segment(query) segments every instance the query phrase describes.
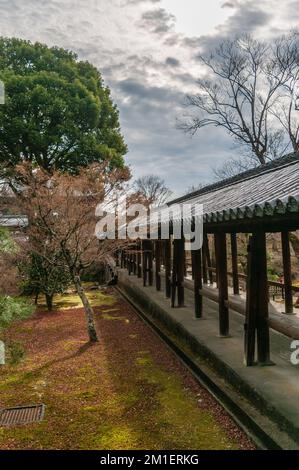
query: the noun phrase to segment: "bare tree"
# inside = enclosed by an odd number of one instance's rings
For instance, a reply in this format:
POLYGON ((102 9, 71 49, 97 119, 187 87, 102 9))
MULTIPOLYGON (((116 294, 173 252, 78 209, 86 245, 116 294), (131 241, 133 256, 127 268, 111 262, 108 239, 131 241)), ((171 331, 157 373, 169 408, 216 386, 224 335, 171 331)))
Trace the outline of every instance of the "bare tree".
POLYGON ((187 195, 195 192, 200 190, 200 189, 204 188, 205 184, 203 183, 197 183, 199 184, 194 184, 188 187, 185 194, 187 195))
POLYGON ((141 195, 145 200, 149 206, 159 206, 164 204, 169 199, 172 194, 170 190, 165 184, 164 180, 158 176, 152 175, 147 175, 136 180, 133 186, 135 191, 141 195))
POLYGON ((282 73, 287 72, 288 78, 282 85, 280 95, 274 107, 271 111, 273 115, 277 118, 282 128, 286 132, 292 147, 296 153, 299 149, 299 71, 299 32, 295 31, 290 34, 283 37, 276 41, 275 54, 274 60, 275 59, 282 73))
POLYGON ((217 180, 221 181, 222 180, 233 177, 241 173, 259 166, 258 162, 255 158, 245 155, 244 157, 234 158, 227 160, 224 164, 217 167, 213 168, 213 172, 217 180))
POLYGON ((180 125, 184 130, 193 134, 203 127, 209 126, 222 127, 242 146, 253 155, 255 160, 262 165, 271 157, 271 149, 275 148, 275 155, 278 151, 277 146, 281 144, 281 135, 270 125, 273 117, 270 113, 278 99, 279 91, 290 80, 290 67, 282 67, 277 60, 277 53, 278 44, 270 45, 260 41, 256 41, 247 35, 236 39, 225 41, 208 56, 200 56, 201 62, 207 67, 210 77, 198 79, 199 93, 187 96, 187 103, 195 112, 180 125))

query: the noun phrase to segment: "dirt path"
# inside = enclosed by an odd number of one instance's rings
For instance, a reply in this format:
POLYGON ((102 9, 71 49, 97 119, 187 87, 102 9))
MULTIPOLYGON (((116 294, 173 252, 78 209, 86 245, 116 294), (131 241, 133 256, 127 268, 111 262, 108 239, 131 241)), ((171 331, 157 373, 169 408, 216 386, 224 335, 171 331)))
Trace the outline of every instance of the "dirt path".
POLYGON ((24 344, 27 351, 26 359, 18 366, 5 366, 1 369, 0 388, 0 407, 40 403, 46 403, 45 419, 42 423, 13 428, 0 428, 0 449, 199 449, 252 449, 253 445, 205 390, 196 383, 192 376, 177 359, 143 323, 129 305, 115 295, 111 290, 106 293, 90 293, 96 312, 100 343, 92 346, 87 345, 83 311, 77 307, 77 300, 70 296, 62 299, 58 303, 60 310, 54 314, 37 313, 35 317, 16 326, 11 331, 11 336, 24 344))

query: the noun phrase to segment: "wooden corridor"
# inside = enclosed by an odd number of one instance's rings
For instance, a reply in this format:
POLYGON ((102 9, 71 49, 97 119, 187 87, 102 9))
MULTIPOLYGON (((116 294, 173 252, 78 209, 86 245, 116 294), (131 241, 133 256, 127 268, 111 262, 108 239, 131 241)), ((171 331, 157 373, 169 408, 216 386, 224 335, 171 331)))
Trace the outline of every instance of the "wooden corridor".
MULTIPOLYGON (((299 159, 297 154, 292 154, 262 167, 244 173, 228 180, 207 187, 169 203, 170 207, 185 203, 202 204, 204 208, 203 223, 203 239, 202 248, 191 251, 192 275, 194 286, 194 318, 201 318, 203 314, 204 285, 215 280, 218 288, 218 311, 219 333, 220 337, 230 337, 230 317, 228 297, 229 276, 228 267, 228 244, 230 244, 233 292, 237 296, 240 292, 240 278, 238 256, 238 234, 249 234, 246 281, 246 312, 244 326, 244 359, 247 366, 260 365, 271 365, 269 333, 269 286, 283 288, 285 303, 285 314, 293 315, 293 296, 299 289, 292 285, 292 269, 291 265, 289 233, 299 229, 299 159), (269 282, 267 278, 267 262, 266 233, 281 233, 284 284, 269 282)), ((174 236, 174 223, 179 221, 166 221, 169 225, 170 240, 157 240, 143 239, 122 250, 117 256, 117 264, 143 279, 143 287, 155 285, 157 291, 161 290, 162 267, 165 274, 165 295, 170 301, 171 307, 183 308, 185 301, 186 247, 183 230, 183 216, 179 222, 181 229, 181 237, 174 236)), ((160 236, 162 220, 158 230, 160 236)), ((194 219, 191 224, 194 231, 194 219)))

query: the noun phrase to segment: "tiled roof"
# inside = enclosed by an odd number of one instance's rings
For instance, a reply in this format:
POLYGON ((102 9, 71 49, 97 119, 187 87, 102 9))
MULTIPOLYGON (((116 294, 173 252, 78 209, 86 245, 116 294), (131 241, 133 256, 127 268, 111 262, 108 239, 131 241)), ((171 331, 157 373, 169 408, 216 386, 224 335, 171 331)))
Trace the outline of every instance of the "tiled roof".
POLYGON ((246 218, 270 216, 278 214, 295 213, 299 213, 299 153, 294 153, 276 160, 263 166, 245 172, 237 176, 203 188, 197 191, 178 199, 172 201, 167 205, 186 203, 203 205, 204 222, 219 222, 246 218))

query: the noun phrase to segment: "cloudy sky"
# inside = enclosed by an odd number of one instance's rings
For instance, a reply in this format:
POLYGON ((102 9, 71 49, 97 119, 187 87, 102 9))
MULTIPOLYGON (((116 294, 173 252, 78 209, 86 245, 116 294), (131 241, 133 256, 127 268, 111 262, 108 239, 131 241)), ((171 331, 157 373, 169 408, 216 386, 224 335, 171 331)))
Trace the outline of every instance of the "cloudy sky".
POLYGON ((115 0, 0 0, 0 35, 19 37, 72 49, 77 52, 80 58, 89 60, 101 70, 106 83, 111 87, 113 98, 119 106, 122 129, 129 147, 127 160, 136 176, 152 173, 161 175, 176 194, 184 192, 190 185, 214 180, 212 168, 218 166, 233 153, 231 141, 221 130, 206 129, 191 139, 176 128, 176 120, 188 111, 184 107, 184 98, 187 93, 195 90, 196 79, 202 72, 197 59, 198 53, 209 49, 224 38, 243 32, 248 32, 258 37, 269 37, 277 35, 299 25, 299 12, 297 0, 115 0))

